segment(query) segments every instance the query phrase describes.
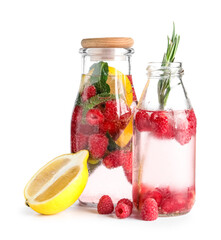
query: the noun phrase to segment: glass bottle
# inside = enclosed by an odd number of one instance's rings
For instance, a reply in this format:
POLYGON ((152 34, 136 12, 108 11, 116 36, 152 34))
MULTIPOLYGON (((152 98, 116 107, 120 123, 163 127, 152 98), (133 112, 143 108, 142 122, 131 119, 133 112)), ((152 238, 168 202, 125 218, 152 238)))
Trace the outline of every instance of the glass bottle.
POLYGON ((184 73, 181 63, 171 63, 167 66, 163 67, 160 63, 150 63, 147 68, 148 81, 144 89, 134 115, 133 162, 133 201, 136 207, 140 210, 145 199, 149 197, 155 199, 158 205, 158 211, 160 216, 178 215, 189 212, 193 205, 195 200, 195 162, 196 140, 196 119, 195 114, 183 84, 182 77, 184 73))
POLYGON ((134 51, 132 48, 133 42, 132 38, 101 38, 99 39, 86 39, 82 40, 83 48, 79 49, 82 56, 82 76, 79 91, 73 112, 71 124, 71 151, 76 152, 82 149, 88 149, 90 156, 88 160, 89 179, 85 189, 79 199, 81 204, 85 204, 95 207, 102 195, 109 195, 115 204, 122 197, 132 198, 132 156, 133 116, 137 101, 132 82, 131 67, 131 57, 134 51))

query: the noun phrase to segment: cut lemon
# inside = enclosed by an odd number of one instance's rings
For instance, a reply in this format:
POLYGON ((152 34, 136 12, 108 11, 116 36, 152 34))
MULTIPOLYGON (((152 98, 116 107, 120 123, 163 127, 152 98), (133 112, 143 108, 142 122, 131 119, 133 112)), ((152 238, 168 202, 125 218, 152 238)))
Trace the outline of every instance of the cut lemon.
POLYGON ((133 116, 132 116, 129 122, 126 127, 123 131, 119 137, 115 142, 118 146, 123 147, 124 147, 128 144, 132 137, 133 133, 133 116))
POLYGON ((121 72, 117 70, 113 67, 108 67, 109 71, 107 82, 107 83, 110 87, 110 93, 113 94, 120 94, 124 95, 121 97, 125 97, 126 102, 129 107, 132 104, 133 100, 133 91, 131 83, 127 76, 125 75, 121 72))
POLYGON ((54 214, 60 212, 64 210, 73 204, 79 197, 83 191, 86 185, 88 178, 87 160, 89 156, 88 150, 83 150, 73 154, 65 154, 55 158, 49 162, 38 171, 30 180, 27 184, 24 191, 24 195, 26 200, 26 204, 34 210, 39 213, 44 214, 54 214))

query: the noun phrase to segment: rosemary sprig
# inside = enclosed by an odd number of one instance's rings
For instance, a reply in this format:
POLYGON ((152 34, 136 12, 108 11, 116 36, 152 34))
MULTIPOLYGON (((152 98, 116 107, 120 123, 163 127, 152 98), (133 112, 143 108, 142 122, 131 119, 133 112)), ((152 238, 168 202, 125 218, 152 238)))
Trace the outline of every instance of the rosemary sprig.
MULTIPOLYGON (((176 34, 175 33, 175 25, 173 22, 173 31, 171 39, 170 39, 168 35, 168 41, 167 50, 163 57, 162 65, 160 66, 165 67, 166 67, 170 64, 168 63, 174 62, 176 52, 177 52, 178 45, 180 40, 180 36, 176 34)), ((158 83, 158 97, 161 109, 164 109, 165 106, 171 89, 170 86, 170 77, 162 79, 160 79, 158 83)))

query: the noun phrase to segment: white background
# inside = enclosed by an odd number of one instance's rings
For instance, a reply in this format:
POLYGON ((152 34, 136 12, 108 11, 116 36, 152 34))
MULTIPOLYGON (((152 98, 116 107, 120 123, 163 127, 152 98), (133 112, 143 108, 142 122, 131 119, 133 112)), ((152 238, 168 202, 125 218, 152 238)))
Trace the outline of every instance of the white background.
POLYGON ((221 43, 220 28, 221 18, 219 1, 172 1, 168 0, 156 1, 120 1, 88 0, 76 1, 20 0, 22 1, 0 0, 0 101, 0 133, 1 165, 0 178, 1 188, 1 222, 0 239, 7 239, 118 239, 191 239, 205 237, 205 239, 220 239, 221 189, 220 138, 221 134, 220 101, 221 79, 220 73, 221 57, 221 43), (166 36, 172 34, 172 21, 175 21, 177 32, 181 35, 181 39, 176 59, 183 62, 185 72, 184 83, 198 118, 196 183, 197 189, 197 196, 195 205, 190 213, 184 216, 169 218, 161 218, 153 222, 146 222, 131 218, 123 220, 119 220, 112 216, 102 216, 97 214, 96 210, 80 208, 76 204, 62 213, 52 216, 41 216, 24 205, 23 189, 30 177, 44 164, 58 155, 69 152, 70 120, 75 99, 80 81, 81 67, 81 60, 78 51, 82 37, 131 36, 135 41, 134 47, 136 52, 133 57, 132 68, 135 88, 139 98, 146 80, 145 69, 149 61, 161 61, 167 42, 166 36))

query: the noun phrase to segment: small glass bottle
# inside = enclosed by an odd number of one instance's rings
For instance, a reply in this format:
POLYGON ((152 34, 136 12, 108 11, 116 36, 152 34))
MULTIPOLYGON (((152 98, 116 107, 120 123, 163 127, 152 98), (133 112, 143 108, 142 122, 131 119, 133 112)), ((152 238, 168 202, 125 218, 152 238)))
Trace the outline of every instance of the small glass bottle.
POLYGON ((142 205, 146 198, 150 197, 155 199, 158 205, 159 216, 177 215, 189 212, 193 205, 195 200, 195 161, 196 139, 196 119, 195 114, 182 81, 182 77, 184 73, 181 63, 171 63, 167 66, 162 67, 161 63, 150 63, 147 69, 148 80, 140 99, 134 116, 133 161, 133 202, 138 209, 142 209, 142 205))
POLYGON ((87 149, 90 155, 88 162, 89 177, 87 185, 79 199, 81 204, 85 204, 95 207, 102 195, 109 195, 115 204, 122 197, 132 198, 132 156, 133 116, 137 101, 132 82, 131 67, 131 57, 134 51, 132 48, 133 42, 132 38, 100 38, 98 39, 86 39, 82 40, 82 48, 80 50, 83 65, 81 82, 71 121, 71 151, 76 152, 82 149, 87 149))

